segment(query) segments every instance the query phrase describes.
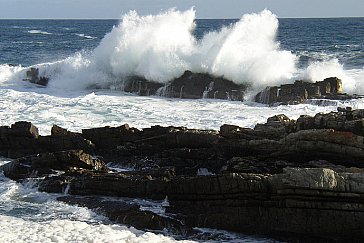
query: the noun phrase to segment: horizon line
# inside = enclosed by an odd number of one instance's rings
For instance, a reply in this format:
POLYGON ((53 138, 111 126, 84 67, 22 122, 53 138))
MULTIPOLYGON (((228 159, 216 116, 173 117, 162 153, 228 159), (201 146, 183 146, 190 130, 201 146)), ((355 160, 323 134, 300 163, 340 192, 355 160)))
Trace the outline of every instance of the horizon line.
MULTIPOLYGON (((55 17, 57 18, 0 18, 0 20, 121 20, 121 18, 59 18, 55 17)), ((364 16, 345 16, 325 17, 279 17, 277 16, 278 19, 335 19, 354 18, 364 18, 364 16)), ((197 20, 234 20, 239 19, 242 17, 238 18, 232 17, 230 18, 194 18, 197 20)))

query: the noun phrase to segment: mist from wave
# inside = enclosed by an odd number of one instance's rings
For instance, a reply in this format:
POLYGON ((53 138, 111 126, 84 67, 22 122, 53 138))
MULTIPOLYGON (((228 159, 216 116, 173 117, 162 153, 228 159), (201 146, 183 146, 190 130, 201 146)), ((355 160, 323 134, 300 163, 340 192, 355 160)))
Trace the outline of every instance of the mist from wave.
MULTIPOLYGON (((70 90, 82 90, 92 87, 108 88, 117 82, 122 82, 130 76, 136 76, 161 83, 165 83, 182 75, 185 70, 208 73, 217 76, 222 76, 240 84, 247 84, 253 90, 258 91, 266 86, 290 83, 297 79, 303 79, 309 81, 321 80, 328 77, 336 76, 342 79, 344 92, 351 93, 364 93, 364 69, 346 69, 345 65, 341 63, 335 55, 321 53, 322 58, 308 62, 306 67, 299 66, 300 58, 306 54, 283 49, 281 44, 277 41, 278 25, 278 18, 267 9, 259 13, 246 14, 239 20, 216 30, 207 31, 199 38, 195 37, 196 22, 194 9, 179 11, 173 9, 156 15, 140 16, 137 12, 132 11, 122 17, 120 23, 112 28, 111 32, 107 33, 96 48, 91 51, 82 51, 56 62, 39 64, 40 74, 50 77, 49 89, 70 90)), ((5 74, 0 74, 0 82, 17 82, 24 76, 25 70, 9 67, 5 74)), ((335 48, 358 48, 351 45, 336 45, 335 48)), ((92 36, 76 33, 77 36, 90 40, 92 36)))

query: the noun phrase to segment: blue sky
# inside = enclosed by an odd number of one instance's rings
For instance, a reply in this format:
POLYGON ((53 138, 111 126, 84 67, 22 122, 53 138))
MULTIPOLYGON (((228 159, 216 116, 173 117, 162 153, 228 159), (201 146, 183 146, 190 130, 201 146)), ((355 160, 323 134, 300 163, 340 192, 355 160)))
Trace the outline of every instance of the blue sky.
POLYGON ((279 17, 364 17, 364 0, 0 0, 0 18, 119 18, 122 14, 134 9, 140 14, 154 14, 167 9, 174 7, 180 10, 185 10, 195 6, 198 18, 240 18, 243 14, 248 13, 261 11, 265 8, 269 9, 279 17))

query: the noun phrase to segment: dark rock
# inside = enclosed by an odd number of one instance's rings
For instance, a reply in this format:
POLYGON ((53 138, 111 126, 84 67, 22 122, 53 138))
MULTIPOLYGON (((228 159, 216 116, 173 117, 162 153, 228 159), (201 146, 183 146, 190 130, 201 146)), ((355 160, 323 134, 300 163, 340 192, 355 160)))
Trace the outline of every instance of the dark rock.
POLYGON ((136 204, 125 202, 118 200, 105 200, 105 198, 95 197, 84 197, 66 196, 57 198, 57 200, 68 203, 68 204, 81 206, 96 210, 109 218, 113 221, 135 227, 135 228, 143 230, 147 229, 152 230, 169 230, 170 232, 182 234, 190 234, 193 232, 192 228, 184 225, 178 220, 174 219, 169 216, 162 216, 147 210, 141 210, 140 206, 136 204))
POLYGON ((39 69, 37 68, 33 68, 33 67, 26 71, 26 78, 22 80, 26 81, 30 81, 28 82, 36 84, 43 86, 47 86, 49 79, 49 78, 42 76, 39 75, 39 69))
POLYGON ((130 142, 138 139, 139 130, 135 128, 130 128, 128 124, 123 125, 118 127, 110 127, 108 126, 99 128, 87 129, 82 129, 82 136, 87 139, 91 141, 95 144, 98 149, 114 149, 118 146, 126 142, 130 142))
POLYGON ((45 153, 27 157, 17 159, 2 166, 0 168, 4 173, 4 175, 14 180, 25 179, 25 178, 41 176, 41 175, 52 174, 56 170, 66 171, 76 167, 77 168, 84 168, 90 170, 105 172, 108 172, 109 170, 103 161, 98 159, 94 159, 91 155, 87 154, 80 150, 72 150, 70 151, 65 151, 50 153, 45 153))
POLYGON ((13 124, 9 130, 7 135, 15 137, 23 137, 34 138, 38 138, 39 136, 38 128, 33 125, 32 123, 23 121, 21 121, 13 124))
POLYGON ((327 78, 322 81, 318 81, 314 83, 306 82, 301 80, 297 81, 293 84, 287 84, 279 86, 269 87, 262 91, 256 95, 255 100, 257 102, 271 105, 276 104, 296 104, 301 103, 308 99, 326 99, 341 100, 355 98, 355 96, 352 96, 342 93, 342 81, 335 77, 330 77, 332 78, 327 78))
POLYGON ((81 149, 88 153, 93 154, 94 150, 94 145, 89 141, 85 139, 78 134, 70 132, 64 130, 62 135, 60 131, 61 127, 53 128, 53 135, 49 136, 39 136, 37 127, 28 122, 17 122, 10 127, 4 126, 0 128, 0 154, 6 157, 13 158, 18 158, 35 154, 41 153, 61 151, 66 150, 81 149), (58 129, 58 134, 56 134, 55 129, 58 129))
POLYGON ((124 81, 124 83, 122 89, 123 91, 133 93, 142 96, 146 96, 155 95, 157 92, 157 90, 164 86, 162 85, 164 84, 156 83, 158 82, 149 81, 144 78, 138 77, 130 77, 128 80, 124 81))
POLYGON ((246 90, 246 86, 236 84, 229 80, 225 79, 222 77, 215 77, 208 74, 202 73, 193 73, 190 71, 185 71, 185 73, 180 77, 173 80, 164 87, 159 90, 159 93, 161 96, 177 98, 198 99, 203 98, 220 99, 235 100, 240 101, 244 100, 244 93, 246 90))

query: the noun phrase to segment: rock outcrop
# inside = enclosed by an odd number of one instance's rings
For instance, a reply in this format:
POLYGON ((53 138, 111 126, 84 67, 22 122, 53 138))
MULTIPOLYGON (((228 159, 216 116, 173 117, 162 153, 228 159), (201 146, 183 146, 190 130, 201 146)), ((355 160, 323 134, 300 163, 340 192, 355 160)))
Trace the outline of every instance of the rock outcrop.
POLYGON ((20 158, 15 160, 0 167, 4 174, 6 176, 14 180, 19 180, 28 178, 33 177, 37 177, 51 174, 55 174, 57 170, 62 171, 66 171, 78 169, 86 169, 92 171, 105 172, 103 173, 110 171, 107 167, 104 162, 85 153, 81 150, 71 150, 69 151, 62 151, 50 153, 46 153, 20 158))
POLYGON ((122 89, 125 91, 145 96, 154 95, 172 98, 191 99, 199 99, 203 98, 220 99, 243 101, 246 89, 246 85, 239 85, 222 77, 215 77, 209 74, 203 73, 193 73, 190 71, 185 71, 183 75, 166 83, 165 85, 156 82, 145 80, 147 79, 134 77, 124 82, 122 89))
POLYGON ((344 100, 349 99, 358 98, 358 96, 353 96, 343 93, 342 88, 342 81, 335 77, 330 77, 332 78, 327 78, 322 81, 316 81, 315 83, 307 82, 300 80, 295 81, 295 83, 291 84, 287 84, 279 86, 268 87, 266 88, 255 96, 255 101, 260 103, 272 105, 281 104, 297 104, 302 103, 309 99, 321 99, 340 100, 344 100))
POLYGON ((337 112, 299 117, 296 121, 282 114, 268 118, 266 124, 258 124, 252 129, 226 124, 221 126, 219 131, 157 126, 143 129, 132 128, 125 124, 121 126, 85 129, 80 133, 71 132, 54 125, 50 136, 40 136, 35 126, 26 122, 19 122, 9 127, 0 127, 0 150, 3 155, 16 159, 0 168, 6 176, 19 181, 27 178, 43 176, 38 183, 40 191, 56 193, 69 193, 67 197, 59 200, 86 206, 102 212, 112 220, 142 228, 146 227, 159 230, 166 226, 175 232, 188 231, 195 227, 208 227, 233 231, 274 235, 290 235, 302 240, 302 235, 332 240, 353 241, 364 238, 364 110, 353 110, 349 108, 339 108, 337 112), (100 200, 100 196, 138 198, 161 200, 168 198, 169 206, 165 208, 168 216, 144 212, 136 205, 125 205, 125 210, 115 208, 112 203, 100 200), (105 162, 111 162, 114 167, 128 167, 134 170, 119 172, 115 169, 106 167, 105 162))
POLYGON ((17 122, 10 127, 6 126, 0 126, 0 155, 9 158, 18 158, 39 153, 54 152, 68 150, 80 149, 90 154, 94 154, 94 145, 79 134, 70 132, 64 132, 67 130, 60 132, 57 126, 52 129, 53 133, 49 136, 41 136, 38 134, 38 130, 34 125, 29 122, 20 121, 22 122, 17 122), (57 128, 59 132, 56 132, 57 128))
MULTIPOLYGON (((248 86, 244 85, 239 85, 222 77, 218 77, 205 73, 194 73, 190 71, 185 71, 183 75, 164 84, 158 82, 135 76, 126 78, 122 83, 115 88, 121 89, 123 91, 136 94, 142 96, 161 96, 170 98, 191 99, 200 99, 204 98, 217 99, 223 99, 237 101, 243 101, 245 92, 248 86)), ((22 80, 47 87, 49 79, 48 77, 40 76, 38 68, 31 67, 26 73, 26 78, 22 80)), ((98 88, 93 86, 90 88, 98 88)))
MULTIPOLYGON (((187 177, 179 176, 166 179, 115 174, 101 175, 91 174, 73 177, 70 183, 69 194, 80 195, 96 195, 161 199, 167 196, 170 205, 166 210, 189 227, 208 227, 240 232, 258 233, 283 234, 287 232, 334 239, 361 239, 364 235, 364 208, 363 204, 364 188, 364 171, 338 173, 330 169, 320 168, 285 168, 282 173, 273 175, 269 174, 231 173, 208 176, 187 177)), ((49 191, 45 183, 40 187, 44 191, 49 191)), ((50 177, 48 182, 56 178, 50 177)), ((117 217, 116 212, 112 217, 117 217)))

